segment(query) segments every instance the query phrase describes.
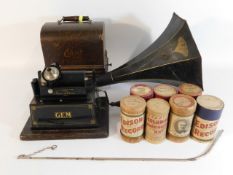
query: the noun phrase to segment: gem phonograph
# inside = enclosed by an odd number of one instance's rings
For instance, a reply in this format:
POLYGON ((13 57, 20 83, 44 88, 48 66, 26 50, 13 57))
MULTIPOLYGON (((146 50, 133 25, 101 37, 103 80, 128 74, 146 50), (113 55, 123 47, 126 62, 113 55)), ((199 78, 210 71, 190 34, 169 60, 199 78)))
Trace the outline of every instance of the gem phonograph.
MULTIPOLYGON (((38 77, 33 79, 31 83, 34 95, 30 104, 30 116, 20 136, 22 140, 66 139, 83 138, 99 138, 108 136, 109 126, 109 100, 106 92, 99 90, 99 87, 120 82, 136 80, 142 80, 156 82, 163 82, 175 85, 179 85, 182 82, 192 83, 202 87, 202 72, 201 57, 187 24, 185 20, 174 14, 170 22, 165 30, 159 38, 140 54, 126 63, 112 71, 108 72, 108 61, 107 52, 105 48, 105 42, 104 23, 93 21, 87 16, 82 17, 76 16, 63 17, 63 19, 57 22, 50 22, 43 25, 40 36, 45 65, 38 73, 38 77)), ((116 105, 119 103, 110 103, 116 105)))

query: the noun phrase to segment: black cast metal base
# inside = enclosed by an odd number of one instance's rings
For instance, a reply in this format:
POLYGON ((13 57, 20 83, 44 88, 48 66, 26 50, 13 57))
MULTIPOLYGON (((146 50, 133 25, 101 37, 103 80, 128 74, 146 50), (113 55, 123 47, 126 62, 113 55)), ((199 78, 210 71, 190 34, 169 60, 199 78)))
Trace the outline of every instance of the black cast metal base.
POLYGON ((109 133, 109 108, 108 99, 105 97, 100 97, 96 99, 100 107, 96 117, 98 121, 98 125, 96 127, 90 128, 83 128, 63 129, 32 129, 32 123, 31 118, 30 116, 24 127, 20 135, 20 139, 23 140, 27 141, 34 140, 45 140, 66 139, 71 139, 92 138, 103 138, 108 137, 109 133))

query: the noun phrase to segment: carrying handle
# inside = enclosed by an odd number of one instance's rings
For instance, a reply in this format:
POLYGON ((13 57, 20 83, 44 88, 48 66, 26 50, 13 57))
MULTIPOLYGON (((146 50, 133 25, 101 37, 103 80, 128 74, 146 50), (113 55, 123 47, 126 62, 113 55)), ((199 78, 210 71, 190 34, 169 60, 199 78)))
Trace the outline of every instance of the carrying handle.
POLYGON ((89 16, 63 16, 61 20, 58 20, 58 23, 61 24, 64 22, 75 22, 80 23, 87 22, 91 22, 91 18, 90 20, 89 16))

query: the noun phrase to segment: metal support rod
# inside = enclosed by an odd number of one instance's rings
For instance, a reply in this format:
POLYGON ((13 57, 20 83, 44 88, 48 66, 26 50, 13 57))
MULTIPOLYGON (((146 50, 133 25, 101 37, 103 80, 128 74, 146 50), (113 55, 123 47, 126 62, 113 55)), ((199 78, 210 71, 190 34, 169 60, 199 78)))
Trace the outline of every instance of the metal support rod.
POLYGON ((194 161, 199 159, 205 156, 211 151, 223 132, 223 130, 219 130, 216 135, 215 137, 210 143, 203 153, 200 154, 196 156, 188 158, 155 158, 157 157, 151 158, 135 158, 117 157, 52 157, 54 156, 49 157, 45 156, 46 157, 38 157, 32 156, 43 151, 47 149, 55 150, 57 147, 57 145, 53 145, 49 147, 44 148, 31 154, 26 155, 24 154, 18 156, 17 158, 20 159, 33 159, 52 160, 87 160, 106 161, 172 161, 181 162, 194 161))

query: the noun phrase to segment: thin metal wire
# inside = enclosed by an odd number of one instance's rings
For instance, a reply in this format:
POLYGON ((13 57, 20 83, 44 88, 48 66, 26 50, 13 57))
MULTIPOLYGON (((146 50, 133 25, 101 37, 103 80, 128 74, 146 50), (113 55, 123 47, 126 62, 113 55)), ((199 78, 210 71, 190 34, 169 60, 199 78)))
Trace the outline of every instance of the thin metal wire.
POLYGON ((31 159, 54 160, 87 160, 106 161, 173 161, 180 162, 195 161, 207 155, 213 148, 216 143, 219 139, 223 132, 223 130, 219 130, 216 135, 215 137, 210 143, 203 153, 200 154, 196 156, 188 158, 155 158, 157 157, 151 158, 141 158, 143 157, 137 158, 118 157, 52 157, 54 156, 49 157, 45 156, 46 157, 35 157, 34 155, 44 151, 48 149, 53 150, 57 149, 57 145, 53 145, 42 149, 31 154, 26 155, 24 154, 18 156, 17 158, 20 159, 31 159))
POLYGON ((53 146, 49 146, 34 152, 30 154, 26 154, 28 155, 24 154, 20 155, 16 158, 21 159, 25 159, 30 158, 35 155, 44 151, 48 149, 53 150, 55 150, 57 147, 57 145, 51 145, 53 146))

